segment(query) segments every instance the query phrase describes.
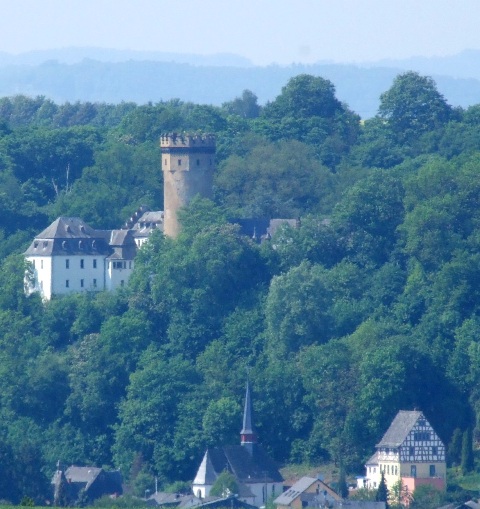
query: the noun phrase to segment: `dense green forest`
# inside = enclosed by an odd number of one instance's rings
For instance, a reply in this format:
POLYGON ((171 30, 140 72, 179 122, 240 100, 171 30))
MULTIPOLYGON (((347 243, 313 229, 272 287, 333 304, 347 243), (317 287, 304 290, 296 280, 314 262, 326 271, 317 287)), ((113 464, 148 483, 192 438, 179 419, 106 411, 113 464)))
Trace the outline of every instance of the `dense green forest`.
MULTIPOLYGON (((156 475, 162 487, 179 480, 191 480, 206 446, 238 441, 247 370, 253 387, 255 419, 259 438, 277 461, 317 464, 331 460, 357 474, 399 409, 421 409, 446 443, 468 428, 478 440, 480 426, 480 107, 451 108, 430 78, 409 72, 399 75, 381 97, 377 116, 364 122, 337 98, 331 81, 301 74, 290 80, 276 99, 260 108, 255 93, 247 90, 220 107, 171 101, 139 106, 134 104, 54 103, 44 97, 19 96, 0 99, 0 449, 3 471, 0 481, 0 498, 17 501, 25 495, 44 502, 56 462, 117 467, 141 494, 156 475), (119 227, 141 203, 160 210, 164 204, 158 135, 170 131, 209 132, 217 135, 217 167, 214 202, 196 199, 182 214, 183 233, 174 240, 156 234, 139 253, 129 287, 115 293, 73 295, 42 303, 36 295, 25 297, 23 287, 24 261, 21 254, 33 237, 59 215, 79 216, 96 228, 119 227), (284 227, 268 242, 258 245, 227 221, 232 217, 301 218, 300 228, 284 227)), ((451 447, 450 463, 459 461, 451 447)))

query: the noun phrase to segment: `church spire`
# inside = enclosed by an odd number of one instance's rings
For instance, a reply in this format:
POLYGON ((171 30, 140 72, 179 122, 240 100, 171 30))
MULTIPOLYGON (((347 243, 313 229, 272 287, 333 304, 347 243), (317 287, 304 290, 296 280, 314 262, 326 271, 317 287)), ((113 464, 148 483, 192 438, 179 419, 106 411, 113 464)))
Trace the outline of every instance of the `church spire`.
POLYGON ((241 445, 246 447, 251 454, 253 450, 253 446, 257 441, 256 433, 254 432, 252 422, 252 407, 250 387, 247 379, 246 395, 245 400, 243 420, 243 427, 240 433, 241 437, 241 445))

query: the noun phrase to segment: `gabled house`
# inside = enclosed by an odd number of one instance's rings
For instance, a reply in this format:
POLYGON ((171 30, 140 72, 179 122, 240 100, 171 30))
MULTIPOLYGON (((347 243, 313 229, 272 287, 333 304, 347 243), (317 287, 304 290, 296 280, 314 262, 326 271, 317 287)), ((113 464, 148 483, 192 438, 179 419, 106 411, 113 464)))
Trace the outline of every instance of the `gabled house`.
POLYGON ((106 471, 101 468, 93 467, 80 467, 72 465, 63 472, 58 466, 51 482, 53 488, 55 505, 72 505, 80 499, 90 502, 105 495, 118 496, 122 494, 122 477, 119 471, 106 471))
POLYGON ((376 446, 377 451, 370 459, 366 466, 365 488, 377 489, 383 472, 388 490, 401 480, 403 489, 411 493, 420 485, 429 485, 439 489, 445 489, 446 483, 446 469, 445 446, 421 411, 399 411, 381 440, 376 446))
POLYGON ((219 475, 227 469, 236 479, 239 488, 238 499, 243 502, 259 507, 283 491, 283 479, 276 465, 268 456, 263 448, 257 441, 257 437, 252 424, 252 407, 250 387, 247 382, 243 421, 243 427, 240 433, 241 439, 240 445, 233 445, 207 449, 198 470, 192 485, 193 494, 203 499, 209 496, 211 489, 219 475))
POLYGON ((318 478, 310 477, 306 476, 301 478, 287 490, 275 499, 274 503, 278 509, 288 509, 286 508, 301 509, 307 507, 331 507, 335 501, 341 501, 342 499, 331 487, 318 478))

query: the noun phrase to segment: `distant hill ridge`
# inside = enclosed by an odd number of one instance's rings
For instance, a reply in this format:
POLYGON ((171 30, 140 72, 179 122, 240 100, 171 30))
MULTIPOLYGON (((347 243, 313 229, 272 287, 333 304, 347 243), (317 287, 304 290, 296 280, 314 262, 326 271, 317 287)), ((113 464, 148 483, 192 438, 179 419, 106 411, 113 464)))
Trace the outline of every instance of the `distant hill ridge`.
POLYGON ((480 51, 466 51, 455 56, 430 59, 421 57, 400 61, 387 61, 360 65, 327 63, 309 65, 295 64, 288 66, 271 65, 265 67, 253 66, 249 60, 235 55, 221 54, 208 56, 86 48, 68 48, 59 50, 30 52, 17 55, 0 54, 0 97, 18 94, 43 95, 59 103, 81 101, 116 103, 123 101, 132 101, 140 104, 177 98, 195 103, 219 105, 240 95, 247 88, 256 94, 261 104, 274 99, 291 77, 303 73, 321 76, 332 81, 336 87, 337 97, 365 119, 374 116, 378 107, 380 94, 390 87, 396 75, 409 69, 433 76, 439 90, 453 106, 467 107, 480 102, 480 51))

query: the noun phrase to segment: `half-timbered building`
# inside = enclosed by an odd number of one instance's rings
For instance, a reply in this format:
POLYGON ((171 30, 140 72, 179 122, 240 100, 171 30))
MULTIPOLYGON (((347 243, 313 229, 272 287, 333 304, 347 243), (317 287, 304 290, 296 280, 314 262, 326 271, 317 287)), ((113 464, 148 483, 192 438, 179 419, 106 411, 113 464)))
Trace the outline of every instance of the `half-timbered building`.
POLYGON ((389 491, 401 479, 404 492, 413 493, 417 486, 427 484, 439 489, 444 489, 446 481, 446 469, 445 446, 421 411, 399 411, 381 440, 376 446, 376 454, 368 461, 365 483, 368 488, 377 488, 383 472, 389 491))

